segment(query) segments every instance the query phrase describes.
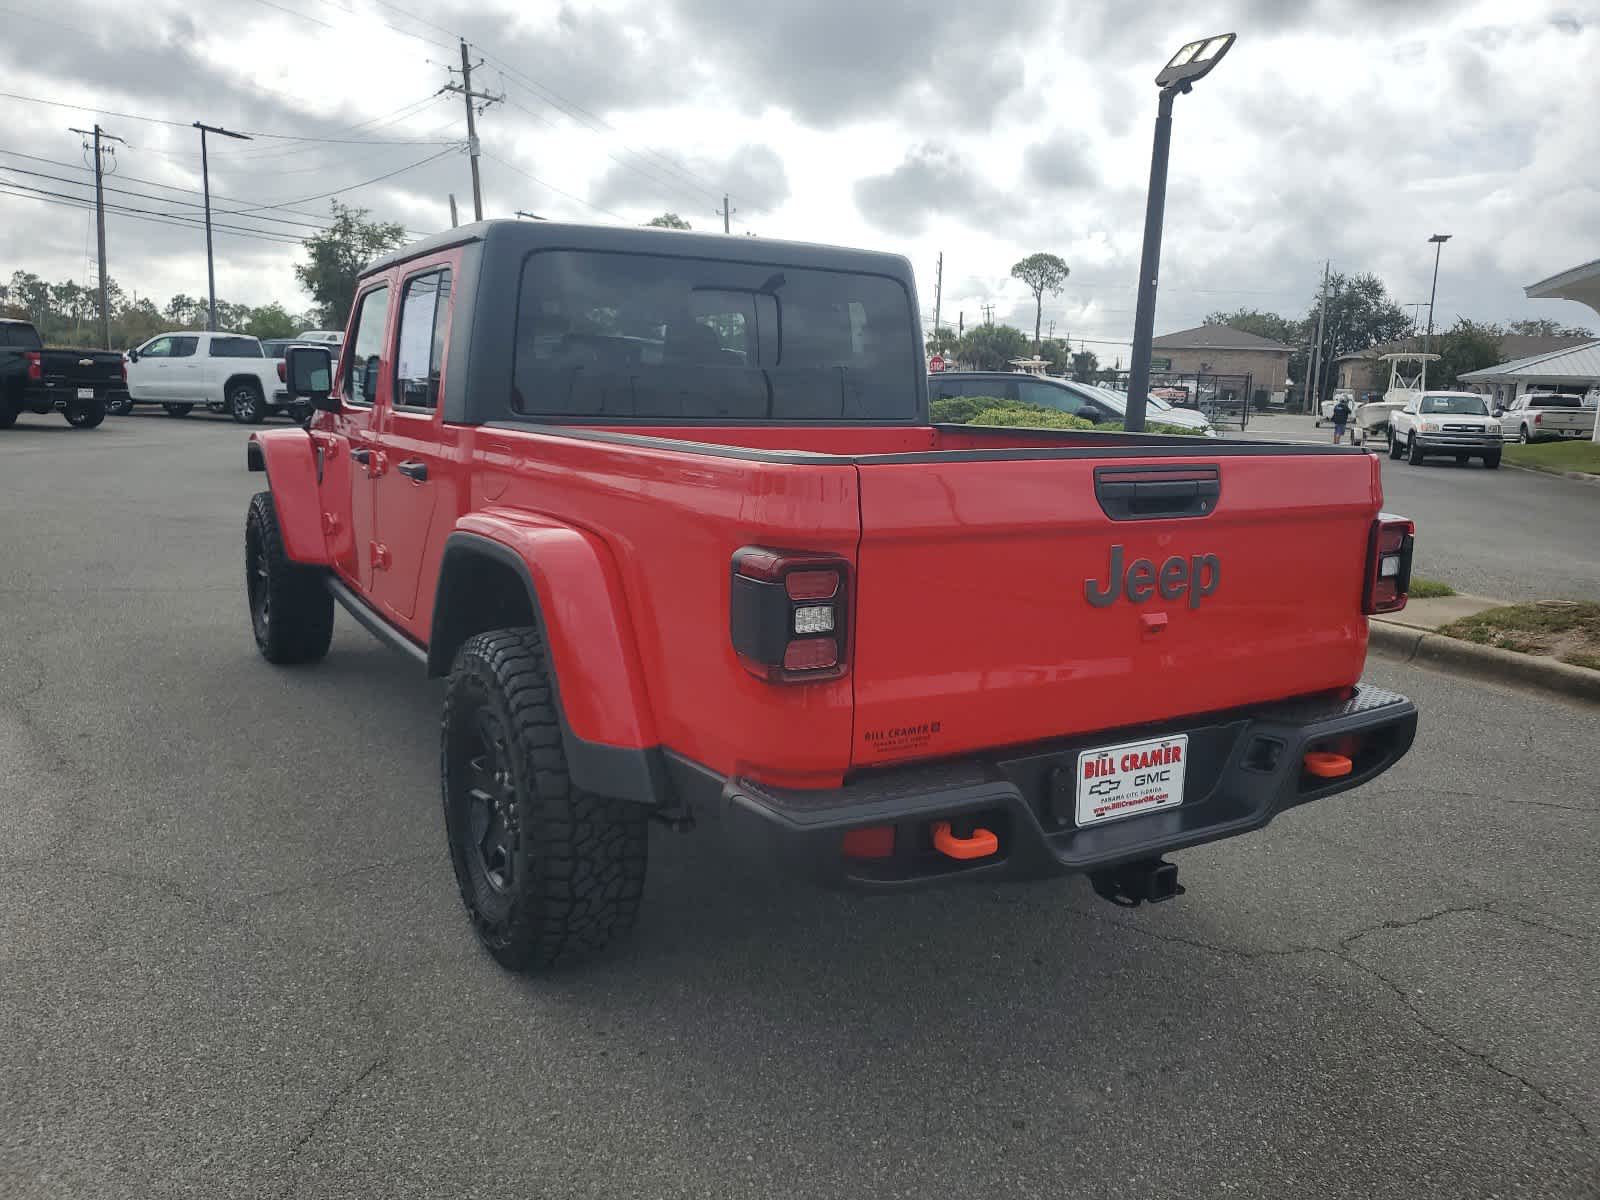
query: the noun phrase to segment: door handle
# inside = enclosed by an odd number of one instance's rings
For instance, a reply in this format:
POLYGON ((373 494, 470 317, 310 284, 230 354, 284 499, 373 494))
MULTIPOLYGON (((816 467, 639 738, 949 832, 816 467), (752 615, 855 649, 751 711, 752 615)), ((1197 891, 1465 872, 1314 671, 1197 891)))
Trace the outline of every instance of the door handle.
POLYGON ((428 477, 428 470, 425 462, 413 460, 408 460, 400 463, 397 467, 398 472, 415 481, 425 481, 428 477))
POLYGON ((366 448, 353 448, 350 452, 350 456, 352 460, 365 466, 369 463, 371 456, 371 450, 366 448))

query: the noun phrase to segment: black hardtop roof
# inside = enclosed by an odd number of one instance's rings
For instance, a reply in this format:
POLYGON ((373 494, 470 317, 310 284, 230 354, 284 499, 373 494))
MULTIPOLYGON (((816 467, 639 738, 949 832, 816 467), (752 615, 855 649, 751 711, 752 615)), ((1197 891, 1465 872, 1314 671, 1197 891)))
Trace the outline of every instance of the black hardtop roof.
POLYGON ((517 220, 488 220, 441 232, 408 245, 375 260, 362 272, 366 276, 411 259, 458 245, 479 243, 493 256, 525 254, 537 249, 576 249, 676 255, 837 270, 868 271, 913 283, 910 261, 900 255, 799 242, 648 227, 612 226, 517 220))

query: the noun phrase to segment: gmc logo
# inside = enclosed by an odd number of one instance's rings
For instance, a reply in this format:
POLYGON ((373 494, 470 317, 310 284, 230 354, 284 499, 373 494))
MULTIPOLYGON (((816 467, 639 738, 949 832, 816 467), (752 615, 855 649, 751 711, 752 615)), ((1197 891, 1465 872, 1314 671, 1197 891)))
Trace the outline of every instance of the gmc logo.
POLYGON ((1175 601, 1188 594, 1188 607, 1196 610, 1203 598, 1215 592, 1220 580, 1220 559, 1214 554, 1194 555, 1187 559, 1176 555, 1166 559, 1158 570, 1151 559, 1137 558, 1124 568, 1125 549, 1121 544, 1111 546, 1108 577, 1104 584, 1090 577, 1085 580, 1084 589, 1086 598, 1093 607, 1108 607, 1125 592, 1129 602, 1141 605, 1158 592, 1164 600, 1175 601))

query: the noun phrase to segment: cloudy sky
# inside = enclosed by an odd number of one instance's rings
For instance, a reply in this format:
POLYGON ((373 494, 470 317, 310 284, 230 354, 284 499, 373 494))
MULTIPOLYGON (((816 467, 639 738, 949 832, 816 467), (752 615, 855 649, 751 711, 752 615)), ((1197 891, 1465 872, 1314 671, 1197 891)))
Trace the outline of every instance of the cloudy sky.
POLYGON ((1193 325, 1215 308, 1304 312, 1326 257, 1337 270, 1378 272, 1401 303, 1427 300, 1434 232, 1446 232, 1437 321, 1543 316, 1594 326, 1595 314, 1570 302, 1525 300, 1521 286, 1600 254, 1600 0, 1295 0, 956 3, 949 0, 616 0, 572 4, 522 0, 217 0, 207 5, 145 0, 136 9, 99 0, 0 0, 0 276, 21 268, 52 278, 92 276, 92 215, 62 198, 91 195, 77 127, 100 123, 122 138, 108 200, 125 208, 108 217, 108 262, 123 286, 156 297, 205 291, 196 119, 254 133, 252 142, 212 140, 219 296, 307 308, 291 274, 299 238, 326 220, 330 193, 421 234, 447 226, 449 193, 471 214, 461 99, 437 94, 463 34, 485 60, 473 84, 505 96, 480 118, 486 215, 638 223, 666 209, 713 229, 724 190, 732 196, 735 232, 891 249, 911 258, 931 317, 936 256, 945 253, 943 318, 1032 320, 1032 298, 1006 274, 1017 257, 1044 248, 1067 259, 1072 279, 1044 316, 1109 359, 1127 353, 1159 66, 1181 41, 1232 28, 1240 39, 1226 61, 1177 105, 1157 332, 1193 325))

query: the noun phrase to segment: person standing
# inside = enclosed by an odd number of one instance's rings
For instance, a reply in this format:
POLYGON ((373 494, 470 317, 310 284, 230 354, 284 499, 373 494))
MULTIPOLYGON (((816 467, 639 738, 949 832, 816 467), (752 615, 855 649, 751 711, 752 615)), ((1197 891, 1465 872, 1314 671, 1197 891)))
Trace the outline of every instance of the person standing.
POLYGON ((1340 444, 1344 436, 1351 411, 1350 407, 1346 399, 1338 397, 1331 414, 1333 426, 1333 440, 1335 444, 1340 444))

